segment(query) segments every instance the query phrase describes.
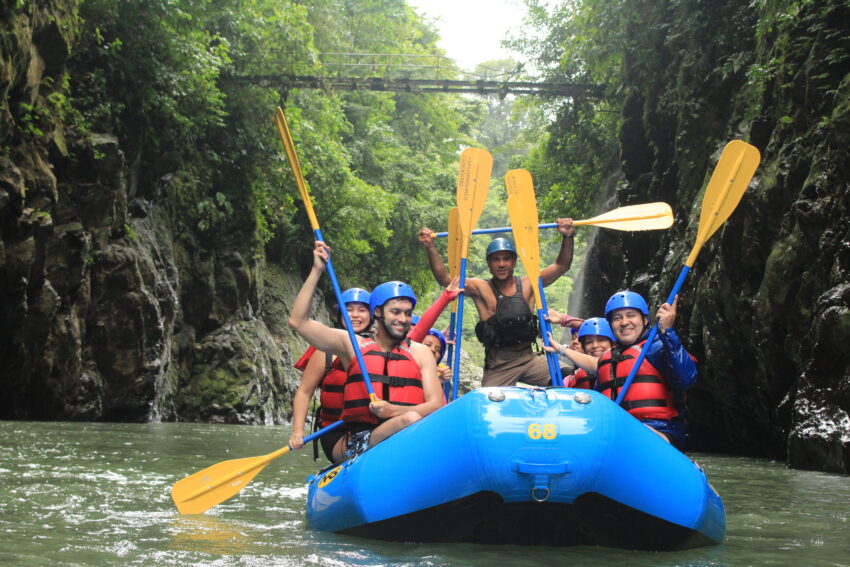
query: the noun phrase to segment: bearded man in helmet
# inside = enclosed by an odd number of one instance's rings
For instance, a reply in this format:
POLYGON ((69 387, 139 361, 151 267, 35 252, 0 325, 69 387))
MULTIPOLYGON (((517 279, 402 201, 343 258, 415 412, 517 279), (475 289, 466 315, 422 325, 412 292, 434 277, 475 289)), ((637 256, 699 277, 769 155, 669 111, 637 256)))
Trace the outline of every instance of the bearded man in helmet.
MULTIPOLYGON (((519 381, 536 385, 549 385, 550 375, 545 356, 536 356, 531 347, 538 335, 536 319, 532 308, 534 299, 533 286, 538 282, 531 282, 527 276, 514 276, 517 260, 517 253, 513 242, 505 238, 496 238, 487 246, 486 259, 492 277, 488 280, 477 278, 465 278, 465 295, 472 298, 478 311, 480 321, 476 326, 476 335, 485 348, 485 364, 482 385, 487 386, 510 386, 519 381)), ((543 287, 550 285, 568 270, 572 262, 574 229, 572 218, 558 219, 558 230, 563 236, 562 244, 555 262, 540 271, 543 287)), ((441 286, 447 285, 451 278, 434 244, 433 230, 422 227, 418 237, 426 252, 432 272, 441 286)))
POLYGON ((289 325, 316 349, 337 356, 348 373, 343 389, 342 436, 332 449, 332 461, 337 462, 367 449, 441 407, 443 403, 443 393, 437 374, 436 361, 430 349, 407 338, 416 301, 415 293, 406 283, 395 281, 382 283, 373 289, 370 295, 370 312, 375 324, 375 334, 372 338, 358 337, 358 342, 377 400, 371 400, 348 333, 344 330, 331 328, 309 317, 314 291, 328 260, 329 248, 322 242, 316 242, 312 269, 296 298, 290 314, 289 325))
POLYGON ((696 359, 685 350, 673 326, 676 320, 678 295, 671 304, 663 303, 654 315, 660 330, 652 344, 646 344, 651 329, 649 308, 645 299, 637 293, 629 290, 622 290, 613 294, 606 303, 605 315, 616 339, 615 346, 600 357, 597 370, 598 378, 596 389, 613 400, 617 399, 619 391, 643 349, 647 349, 647 353, 622 403, 622 407, 669 442, 681 450, 686 442, 686 418, 685 391, 695 383, 697 378, 696 359))
POLYGON ((555 342, 547 350, 554 351, 559 349, 589 373, 598 377, 595 389, 613 400, 617 399, 626 380, 644 349, 646 354, 621 405, 628 412, 678 449, 683 449, 686 441, 686 390, 695 384, 697 377, 696 359, 685 349, 673 327, 677 313, 678 295, 671 304, 663 303, 654 315, 660 330, 652 343, 646 343, 651 329, 649 308, 645 299, 637 293, 629 290, 622 290, 613 294, 606 303, 605 312, 606 325, 598 325, 596 333, 613 346, 595 356, 572 352, 555 342))

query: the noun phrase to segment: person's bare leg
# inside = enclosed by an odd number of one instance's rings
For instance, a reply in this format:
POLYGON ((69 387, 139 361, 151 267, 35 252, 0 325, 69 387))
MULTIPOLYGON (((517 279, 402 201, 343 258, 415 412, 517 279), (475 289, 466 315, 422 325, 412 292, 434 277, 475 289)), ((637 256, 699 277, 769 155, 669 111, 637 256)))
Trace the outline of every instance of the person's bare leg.
POLYGON ((341 436, 334 446, 332 452, 333 459, 334 463, 338 463, 346 459, 346 450, 348 442, 352 436, 351 432, 346 432, 346 434, 341 436))
POLYGON ((644 424, 645 425, 652 431, 658 435, 666 441, 666 442, 671 443, 669 438, 663 433, 655 429, 648 425, 644 424))

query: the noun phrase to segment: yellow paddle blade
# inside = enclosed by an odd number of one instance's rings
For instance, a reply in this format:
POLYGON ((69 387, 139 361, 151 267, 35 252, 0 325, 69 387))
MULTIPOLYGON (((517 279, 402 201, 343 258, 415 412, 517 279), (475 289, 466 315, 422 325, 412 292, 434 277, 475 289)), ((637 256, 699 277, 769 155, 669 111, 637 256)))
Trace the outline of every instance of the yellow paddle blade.
POLYGON ((274 458, 288 451, 288 446, 275 452, 263 456, 231 460, 218 463, 185 478, 174 484, 171 494, 178 511, 183 514, 195 514, 202 513, 237 494, 274 458))
MULTIPOLYGON (((516 196, 524 212, 521 220, 523 224, 529 222, 533 224, 534 234, 534 246, 537 246, 538 224, 538 215, 532 177, 528 171, 524 169, 509 170, 505 176, 506 189, 509 197, 516 196)), ((513 224, 513 216, 511 220, 513 224)))
POLYGON ((452 279, 458 276, 460 271, 460 256, 461 238, 458 207, 454 207, 450 209, 448 217, 448 257, 450 276, 452 279))
POLYGON ((524 267, 531 284, 538 310, 542 304, 542 300, 537 282, 539 278, 539 254, 538 233, 536 205, 533 206, 533 211, 529 211, 521 195, 513 194, 507 198, 507 207, 515 240, 518 255, 524 267))
POLYGON ((493 162, 493 158, 488 151, 478 148, 466 148, 461 154, 457 188, 457 196, 458 216, 461 235, 461 243, 460 258, 468 257, 469 236, 477 223, 486 201, 493 162))
POLYGON ((740 140, 733 140, 726 145, 708 184, 703 198, 696 242, 685 264, 692 267, 701 247, 719 228, 731 214, 740 201, 760 162, 760 154, 757 148, 740 140))
POLYGON ((285 150, 289 162, 295 178, 302 200, 304 203, 312 229, 315 230, 319 229, 319 225, 313 209, 307 186, 304 179, 289 127, 282 109, 277 106, 275 114, 275 119, 285 150))
POLYGON ((586 220, 578 220, 573 222, 573 226, 592 225, 597 225, 605 228, 626 231, 660 230, 669 228, 674 222, 672 210, 668 204, 663 202, 648 203, 621 207, 586 220))
POLYGON ((533 182, 530 173, 524 169, 516 169, 506 172, 505 179, 506 189, 508 196, 516 195, 522 198, 522 203, 528 203, 535 200, 535 206, 534 210, 536 216, 536 204, 533 186, 533 182))
POLYGON ((519 196, 519 190, 518 179, 525 173, 529 173, 525 170, 509 170, 505 176, 505 184, 508 197, 515 196, 519 196))
POLYGON ((529 172, 524 169, 509 170, 505 176, 505 182, 508 195, 508 209, 518 254, 530 280, 538 309, 542 304, 537 282, 539 277, 539 265, 538 216, 532 178, 529 172))

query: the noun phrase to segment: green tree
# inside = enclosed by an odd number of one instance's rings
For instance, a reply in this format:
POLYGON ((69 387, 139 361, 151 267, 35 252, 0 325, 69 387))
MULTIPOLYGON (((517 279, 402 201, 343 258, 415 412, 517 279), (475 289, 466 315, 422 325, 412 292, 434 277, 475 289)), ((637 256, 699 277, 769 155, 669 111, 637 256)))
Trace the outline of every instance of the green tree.
POLYGON ((602 85, 606 87, 606 97, 601 100, 572 99, 543 106, 544 115, 552 117, 547 134, 540 137, 538 144, 523 163, 527 169, 534 172, 541 213, 547 216, 570 216, 578 218, 593 212, 606 178, 616 169, 618 160, 617 132, 620 127, 619 109, 622 100, 617 88, 621 80, 623 50, 628 46, 621 25, 628 12, 627 2, 600 0, 564 0, 551 6, 539 0, 525 0, 529 15, 524 25, 533 32, 511 42, 512 47, 522 52, 540 69, 547 80, 602 85))

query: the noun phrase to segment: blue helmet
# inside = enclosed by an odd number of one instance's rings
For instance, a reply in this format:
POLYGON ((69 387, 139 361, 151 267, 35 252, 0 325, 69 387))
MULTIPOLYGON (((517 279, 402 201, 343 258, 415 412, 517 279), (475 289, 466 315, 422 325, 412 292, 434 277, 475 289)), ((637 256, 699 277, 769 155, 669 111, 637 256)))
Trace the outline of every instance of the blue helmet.
POLYGON ((391 299, 400 298, 406 298, 411 300, 414 308, 417 300, 414 292, 408 284, 398 281, 389 281, 381 284, 374 288, 371 294, 370 301, 370 312, 374 318, 375 308, 383 305, 391 299))
POLYGON ((413 326, 417 325, 420 319, 419 315, 413 314, 411 318, 411 325, 413 326))
POLYGON ((649 311, 648 306, 643 297, 635 292, 626 290, 622 290, 617 292, 610 297, 606 303, 605 314, 606 319, 610 321, 612 312, 618 309, 625 308, 633 308, 638 310, 649 318, 649 311))
POLYGON ((447 342, 445 337, 441 331, 432 328, 427 333, 436 337, 440 342, 440 356, 436 363, 441 362, 446 351, 447 347, 447 342))
POLYGON ((605 318, 599 317, 594 317, 584 321, 579 328, 578 333, 579 341, 583 336, 598 335, 609 339, 613 342, 617 342, 615 338, 608 322, 605 318))
POLYGON ((370 302, 370 293, 364 289, 358 288, 349 288, 341 294, 341 299, 344 306, 350 303, 363 303, 368 306, 370 302))
POLYGON ((496 238, 490 242, 487 248, 485 257, 488 258, 492 254, 498 251, 506 250, 513 253, 516 257, 517 253, 516 248, 513 242, 505 238, 496 238))

